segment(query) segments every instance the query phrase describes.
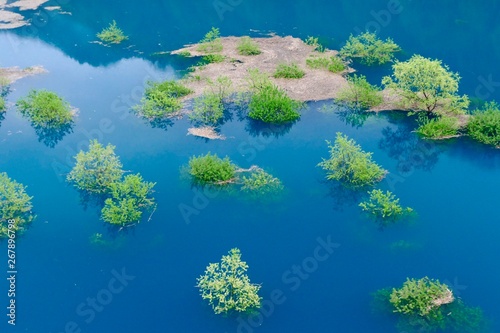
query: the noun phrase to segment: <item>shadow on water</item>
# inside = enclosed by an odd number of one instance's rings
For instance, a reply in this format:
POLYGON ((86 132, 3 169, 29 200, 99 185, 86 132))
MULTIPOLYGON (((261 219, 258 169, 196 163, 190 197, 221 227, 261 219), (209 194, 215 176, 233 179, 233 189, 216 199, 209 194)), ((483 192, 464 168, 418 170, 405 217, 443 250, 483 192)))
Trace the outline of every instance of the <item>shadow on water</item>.
POLYGON ((323 179, 318 182, 328 186, 328 192, 327 196, 333 198, 333 206, 332 206, 335 211, 342 211, 347 208, 357 205, 368 190, 368 188, 354 188, 348 187, 340 182, 323 179))
POLYGON ((245 130, 253 137, 263 136, 267 138, 272 137, 278 138, 283 136, 289 132, 296 121, 282 124, 271 124, 256 120, 251 119, 249 118, 245 126, 245 130))
POLYGON ((43 143, 50 148, 54 148, 57 144, 59 142, 68 134, 73 133, 73 124, 71 123, 55 128, 47 128, 33 125, 33 126, 38 137, 38 141, 43 143))

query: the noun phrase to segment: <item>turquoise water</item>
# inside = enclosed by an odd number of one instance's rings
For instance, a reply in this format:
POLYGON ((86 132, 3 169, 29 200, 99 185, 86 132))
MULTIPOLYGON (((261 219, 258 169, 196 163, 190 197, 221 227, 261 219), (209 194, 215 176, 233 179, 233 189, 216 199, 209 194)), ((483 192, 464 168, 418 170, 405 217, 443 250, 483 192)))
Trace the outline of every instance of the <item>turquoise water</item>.
MULTIPOLYGON (((28 187, 38 218, 18 244, 17 325, 13 327, 1 321, 2 332, 110 332, 398 332, 392 321, 372 315, 370 293, 383 287, 400 285, 406 278, 428 276, 446 282, 467 304, 481 307, 492 322, 492 331, 498 331, 498 243, 498 200, 500 153, 462 138, 448 142, 425 142, 413 134, 414 121, 397 113, 372 115, 358 128, 345 123, 338 114, 323 111, 328 102, 310 103, 299 121, 281 135, 264 136, 248 122, 235 119, 221 128, 228 140, 209 142, 186 135, 189 122, 181 119, 166 129, 154 128, 133 116, 128 109, 140 99, 145 81, 179 77, 191 63, 174 57, 152 55, 196 41, 212 26, 219 26, 223 35, 275 33, 279 35, 318 36, 330 47, 338 47, 348 35, 366 27, 380 30, 381 37, 390 36, 404 48, 401 60, 417 53, 442 60, 463 77, 460 91, 478 99, 500 99, 498 59, 498 2, 441 1, 433 4, 415 1, 401 1, 396 9, 387 1, 279 2, 249 1, 225 1, 227 12, 217 12, 213 2, 160 1, 141 6, 134 2, 63 2, 62 7, 73 15, 55 15, 42 11, 35 15, 32 27, 0 33, 0 66, 23 66, 42 65, 50 72, 18 81, 6 99, 12 104, 32 88, 53 90, 80 109, 74 129, 52 148, 40 141, 28 122, 11 108, 0 125, 0 169, 28 187), (121 233, 110 232, 99 218, 99 209, 81 204, 78 193, 63 181, 73 163, 72 156, 87 145, 90 137, 114 144, 125 169, 141 173, 145 179, 157 182, 155 196, 159 206, 151 221, 121 233), (382 231, 360 214, 357 195, 342 191, 325 182, 323 172, 316 166, 328 153, 325 140, 333 140, 337 131, 345 133, 374 154, 374 159, 391 172, 380 187, 391 191, 419 213, 413 223, 397 225, 382 231), (284 199, 275 203, 255 203, 239 197, 196 192, 179 174, 191 155, 209 152, 230 156, 241 168, 257 164, 281 179, 287 190, 284 199), (218 261, 231 247, 239 247, 248 264, 251 281, 262 284, 261 295, 266 301, 262 316, 244 324, 236 318, 216 317, 203 301, 194 285, 208 263, 218 261), (122 47, 108 48, 88 42, 114 18, 131 39, 122 47), (333 242, 325 261, 312 260, 318 245, 333 242), (89 238, 98 231, 111 245, 102 247, 91 244, 89 238), (93 310, 85 303, 97 297, 105 301, 104 307, 93 310), (390 248, 394 242, 405 241, 412 245, 409 249, 390 248), (181 213, 181 207, 191 207, 196 213, 187 217, 181 213), (121 274, 123 282, 110 285, 121 274), (293 268, 302 265, 302 274, 293 268)), ((375 82, 390 71, 389 67, 371 69, 355 66, 375 82)), ((6 307, 8 285, 5 280, 0 289, 6 307)))

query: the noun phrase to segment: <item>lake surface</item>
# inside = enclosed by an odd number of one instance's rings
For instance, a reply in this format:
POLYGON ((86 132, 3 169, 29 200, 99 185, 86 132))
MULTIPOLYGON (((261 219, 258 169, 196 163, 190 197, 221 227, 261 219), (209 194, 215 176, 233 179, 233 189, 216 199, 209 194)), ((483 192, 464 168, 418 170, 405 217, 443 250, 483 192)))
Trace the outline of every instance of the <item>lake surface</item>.
MULTIPOLYGON (((338 48, 349 35, 366 29, 378 29, 381 37, 392 37, 405 51, 398 58, 405 59, 416 53, 441 60, 462 75, 461 92, 479 100, 500 100, 498 60, 500 56, 500 1, 442 1, 435 3, 412 1, 272 1, 156 1, 145 5, 130 1, 59 1, 70 16, 44 11, 29 12, 33 26, 0 32, 0 67, 43 65, 49 72, 17 81, 6 99, 11 104, 34 88, 54 90, 80 110, 74 129, 51 149, 39 139, 28 122, 11 107, 0 125, 0 171, 28 186, 38 218, 17 244, 17 326, 8 326, 5 314, 0 324, 2 332, 221 332, 398 332, 393 321, 372 315, 370 294, 380 288, 401 285, 407 277, 430 276, 448 284, 468 305, 481 307, 497 332, 500 294, 498 191, 500 184, 500 152, 464 138, 445 142, 422 141, 411 132, 415 121, 398 113, 371 115, 361 127, 351 126, 338 113, 330 111, 332 102, 309 103, 300 121, 284 132, 259 131, 246 121, 231 120, 222 127, 225 141, 208 141, 186 135, 189 122, 181 119, 168 128, 153 128, 130 112, 130 107, 139 101, 146 81, 180 77, 191 62, 172 56, 156 56, 152 53, 171 50, 199 40, 213 26, 220 27, 222 35, 259 35, 271 32, 299 37, 318 36, 329 48, 338 48), (155 196, 159 207, 150 221, 125 232, 110 232, 99 217, 99 208, 81 203, 78 192, 63 181, 76 153, 92 138, 115 145, 125 169, 141 173, 146 180, 157 182, 155 196), (415 220, 381 230, 359 212, 359 197, 332 187, 317 164, 329 155, 325 140, 334 140, 336 131, 352 137, 390 173, 379 187, 393 191, 406 204, 419 212, 415 220), (242 197, 198 192, 180 175, 190 156, 210 152, 228 156, 243 169, 256 163, 282 180, 287 192, 282 200, 270 203, 252 201, 242 197), (241 248, 251 281, 262 285, 260 294, 266 301, 262 316, 249 322, 214 315, 193 286, 208 264, 217 261, 233 247, 241 248), (88 42, 114 18, 131 39, 122 46, 108 48, 88 42), (333 243, 324 262, 312 259, 318 246, 333 243), (105 306, 92 311, 87 302, 109 295, 105 306), (101 232, 108 246, 92 244, 89 237, 101 232), (121 290, 110 294, 110 281, 121 281, 121 290), (193 215, 181 214, 184 207, 192 207, 193 215), (303 266, 301 274, 293 266, 303 266)), ((375 83, 390 72, 390 66, 367 68, 353 65, 375 83)), ((7 280, 0 283, 2 308, 7 307, 7 280)))

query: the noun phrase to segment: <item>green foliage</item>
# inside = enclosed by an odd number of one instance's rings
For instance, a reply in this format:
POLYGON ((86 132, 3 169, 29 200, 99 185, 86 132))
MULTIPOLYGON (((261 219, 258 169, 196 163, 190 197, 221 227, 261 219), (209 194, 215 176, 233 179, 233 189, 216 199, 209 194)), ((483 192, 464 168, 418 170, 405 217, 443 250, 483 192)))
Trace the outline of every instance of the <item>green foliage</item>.
POLYGON ((408 278, 400 289, 393 289, 390 298, 390 302, 395 308, 394 312, 408 315, 431 316, 440 316, 439 309, 441 305, 450 303, 454 301, 453 295, 447 285, 441 283, 437 280, 432 280, 427 277, 417 280, 408 278))
POLYGON ((478 307, 470 307, 464 304, 461 300, 457 300, 449 305, 446 309, 447 315, 446 321, 446 326, 451 328, 453 332, 468 333, 472 333, 487 332, 487 326, 482 309, 478 307))
POLYGON ((335 73, 339 73, 347 69, 346 64, 340 58, 336 56, 332 56, 328 57, 324 56, 319 57, 315 56, 311 56, 306 59, 306 63, 310 68, 317 69, 326 69, 331 72, 335 73))
POLYGON ((276 124, 289 122, 297 120, 300 116, 299 110, 303 105, 302 103, 294 100, 289 97, 284 90, 271 83, 267 83, 260 87, 252 94, 249 105, 250 112, 247 114, 250 118, 268 123, 276 123, 276 124))
POLYGON ((371 217, 380 222, 383 226, 396 221, 412 213, 414 209, 407 207, 403 208, 399 203, 399 199, 396 198, 394 194, 389 191, 383 192, 383 191, 375 189, 367 193, 370 195, 368 200, 360 203, 359 206, 371 217))
POLYGON ((214 81, 207 79, 207 87, 209 92, 217 96, 218 99, 222 102, 229 97, 232 93, 233 92, 232 87, 232 82, 230 78, 226 76, 220 76, 214 81))
POLYGON ((150 209, 155 206, 154 199, 149 196, 156 183, 145 182, 140 174, 130 175, 125 176, 123 181, 113 183, 110 187, 112 197, 105 200, 105 205, 102 210, 102 217, 104 221, 112 224, 122 226, 134 223, 138 223, 141 219, 144 210, 150 209))
POLYGON ((18 100, 16 104, 21 114, 30 119, 30 120, 34 126, 42 128, 58 128, 70 124, 72 121, 71 107, 68 103, 58 96, 55 93, 43 90, 31 90, 26 97, 18 100))
POLYGON ((244 36, 242 37, 241 37, 237 45, 237 49, 239 54, 242 55, 249 55, 247 56, 253 55, 257 55, 261 53, 261 51, 259 45, 255 42, 248 36, 244 36))
POLYGON ((218 28, 216 28, 212 27, 211 29, 199 43, 197 49, 199 52, 212 53, 220 52, 224 49, 223 48, 222 42, 220 38, 220 32, 218 28))
POLYGON ((201 155, 197 157, 191 157, 189 161, 189 173, 195 182, 203 185, 207 184, 218 185, 222 185, 230 183, 235 178, 236 168, 227 156, 223 159, 219 158, 216 154, 212 155, 210 152, 205 155, 201 155))
POLYGON ((189 51, 185 50, 183 51, 182 51, 178 53, 177 54, 182 57, 191 57, 191 53, 189 51))
POLYGON ((207 300, 214 310, 215 314, 227 314, 233 312, 248 312, 260 308, 261 304, 261 297, 257 296, 260 286, 251 283, 247 274, 248 267, 247 263, 241 260, 241 253, 239 249, 235 248, 230 250, 228 255, 223 256, 220 263, 212 263, 207 266, 204 274, 197 279, 197 286, 200 290, 201 297, 207 300))
POLYGON ((308 36, 306 40, 305 41, 306 44, 314 47, 314 50, 323 53, 321 52, 325 52, 325 47, 319 43, 318 38, 316 37, 308 36))
POLYGON ((189 116, 190 120, 200 123, 208 125, 216 125, 223 117, 223 104, 220 98, 216 94, 212 93, 206 93, 199 97, 194 100, 194 105, 192 113, 189 116))
POLYGON ((354 58, 360 58, 360 62, 366 65, 383 64, 393 60, 394 56, 394 53, 400 51, 400 47, 394 43, 392 39, 388 38, 384 41, 377 37, 376 33, 365 32, 357 36, 351 34, 345 46, 344 45, 340 51, 340 55, 343 57, 354 58))
POLYGON ((428 59, 416 54, 412 58, 404 62, 396 62, 392 67, 394 72, 392 76, 387 76, 383 78, 382 82, 387 88, 392 89, 401 97, 402 106, 416 111, 423 110, 430 112, 438 112, 442 114, 464 114, 469 104, 469 100, 466 95, 462 96, 457 95, 460 77, 457 73, 452 73, 446 65, 442 65, 441 61, 428 59))
POLYGON ((0 238, 9 238, 9 231, 10 229, 10 234, 15 234, 18 236, 26 230, 28 226, 35 218, 32 212, 32 207, 31 198, 25 191, 26 187, 23 185, 8 177, 7 173, 0 173, 0 238), (9 229, 9 220, 11 223, 11 228, 9 229))
POLYGON ((202 57, 203 64, 216 63, 220 63, 225 61, 226 57, 220 54, 209 54, 202 57))
POLYGON ((367 109, 379 105, 383 102, 383 98, 378 87, 370 84, 363 75, 355 75, 347 77, 348 85, 340 90, 337 97, 338 101, 346 103, 351 108, 367 109))
POLYGON ((243 185, 241 189, 243 191, 259 197, 270 196, 276 195, 284 189, 284 187, 279 179, 259 168, 248 177, 243 175, 242 181, 243 185))
POLYGON ((359 145, 354 141, 341 133, 337 133, 334 146, 327 140, 330 151, 330 159, 325 159, 318 165, 327 171, 327 179, 339 181, 350 187, 355 187, 371 186, 385 177, 386 171, 372 161, 372 154, 363 151, 359 145))
POLYGON ((134 109, 143 117, 150 120, 160 119, 174 115, 182 108, 182 103, 179 99, 193 92, 192 91, 179 82, 172 80, 167 80, 162 82, 147 82, 147 86, 145 90, 144 96, 141 100, 141 104, 134 107, 134 109))
POLYGON ((279 78, 298 79, 304 77, 305 73, 305 71, 299 67, 296 63, 288 64, 283 63, 279 64, 274 75, 275 78, 279 78))
POLYGON ((0 113, 5 112, 6 106, 6 104, 4 99, 1 95, 0 98, 0 113))
POLYGON ((485 104, 483 108, 474 112, 467 126, 468 134, 474 139, 485 144, 492 145, 497 147, 500 146, 500 112, 498 104, 495 102, 490 102, 485 104))
POLYGON ((91 140, 88 152, 80 151, 75 158, 77 162, 67 177, 67 181, 71 183, 76 187, 81 190, 96 194, 102 194, 109 193, 113 184, 119 181, 123 173, 122 169, 122 165, 118 158, 114 152, 115 147, 109 144, 105 148, 96 140, 91 140))
POLYGON ((108 27, 104 29, 99 33, 97 35, 98 38, 105 43, 109 43, 118 44, 125 40, 129 39, 128 38, 118 26, 115 20, 113 20, 108 27))
POLYGON ((416 132, 422 136, 427 138, 436 139, 451 137, 458 135, 458 131, 459 127, 457 119, 453 117, 447 116, 443 116, 430 119, 427 115, 419 114, 418 122, 419 126, 416 132))

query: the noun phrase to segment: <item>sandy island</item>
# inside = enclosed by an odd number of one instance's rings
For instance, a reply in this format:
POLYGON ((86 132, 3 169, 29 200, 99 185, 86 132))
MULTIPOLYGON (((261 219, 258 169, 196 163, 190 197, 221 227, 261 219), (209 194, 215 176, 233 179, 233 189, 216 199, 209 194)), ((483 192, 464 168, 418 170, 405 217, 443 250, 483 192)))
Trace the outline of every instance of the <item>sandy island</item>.
POLYGON ((16 67, 4 68, 0 68, 0 78, 6 79, 9 85, 18 80, 23 78, 29 76, 45 73, 48 71, 41 66, 34 66, 23 69, 16 67))

